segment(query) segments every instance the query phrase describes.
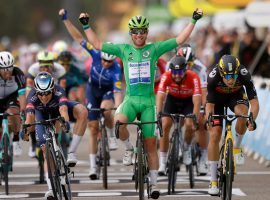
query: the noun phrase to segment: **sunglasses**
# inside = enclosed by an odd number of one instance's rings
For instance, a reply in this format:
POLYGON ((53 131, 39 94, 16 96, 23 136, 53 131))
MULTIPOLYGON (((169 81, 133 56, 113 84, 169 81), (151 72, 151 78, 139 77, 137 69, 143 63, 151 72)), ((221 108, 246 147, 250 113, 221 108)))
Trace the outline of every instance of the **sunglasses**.
POLYGON ((137 34, 135 35, 140 34, 143 35, 141 34, 146 34, 148 31, 148 29, 131 29, 130 32, 132 34, 137 34))
POLYGON ((47 96, 51 94, 53 92, 51 91, 48 91, 44 92, 37 92, 37 95, 40 96, 47 96))
POLYGON ((234 80, 238 78, 238 74, 225 74, 224 77, 226 80, 234 79, 234 80))
POLYGON ((114 61, 112 60, 110 60, 102 59, 104 62, 111 63, 114 61))
POLYGON ((14 67, 12 66, 5 68, 0 68, 1 72, 2 71, 8 72, 6 71, 11 72, 12 72, 14 67))
POLYGON ((186 70, 184 69, 175 70, 171 69, 171 71, 172 75, 176 75, 183 76, 185 74, 186 70))

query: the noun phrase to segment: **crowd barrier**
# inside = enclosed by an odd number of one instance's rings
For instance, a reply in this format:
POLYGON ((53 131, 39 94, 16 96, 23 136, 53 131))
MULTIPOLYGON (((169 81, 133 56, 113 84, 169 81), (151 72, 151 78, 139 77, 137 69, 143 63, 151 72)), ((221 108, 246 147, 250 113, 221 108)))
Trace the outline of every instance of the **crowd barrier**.
POLYGON ((243 139, 243 143, 242 143, 245 150, 251 154, 255 155, 255 158, 260 158, 261 162, 266 161, 267 164, 267 161, 269 166, 270 156, 270 91, 267 89, 257 89, 257 92, 260 105, 260 109, 259 114, 256 120, 257 125, 257 129, 256 130, 251 132, 247 131, 243 139))

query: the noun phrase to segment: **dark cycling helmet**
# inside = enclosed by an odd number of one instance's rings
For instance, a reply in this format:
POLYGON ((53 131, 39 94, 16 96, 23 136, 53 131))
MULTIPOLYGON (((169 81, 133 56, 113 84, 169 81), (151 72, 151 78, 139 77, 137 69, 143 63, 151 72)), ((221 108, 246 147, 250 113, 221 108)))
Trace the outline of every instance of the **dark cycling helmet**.
POLYGON ((61 64, 70 64, 73 58, 73 56, 70 51, 63 51, 59 54, 58 58, 58 62, 61 64))
POLYGON ((177 55, 171 60, 171 61, 169 65, 169 68, 172 70, 186 70, 187 66, 187 63, 185 57, 177 55))
POLYGON ((48 92, 54 89, 54 80, 50 73, 46 72, 41 72, 35 77, 34 82, 34 88, 39 92, 48 92))
POLYGON ((227 74, 237 74, 239 69, 240 64, 239 60, 235 57, 231 55, 223 55, 219 61, 218 66, 221 76, 223 76, 227 74))
POLYGON ((177 55, 182 56, 186 58, 187 62, 193 61, 195 58, 195 56, 191 47, 189 44, 184 44, 183 46, 178 49, 177 54, 177 55))
POLYGON ((149 22, 146 17, 139 15, 137 16, 133 16, 129 21, 128 25, 129 29, 136 29, 134 28, 144 29, 142 28, 148 29, 149 25, 149 22))

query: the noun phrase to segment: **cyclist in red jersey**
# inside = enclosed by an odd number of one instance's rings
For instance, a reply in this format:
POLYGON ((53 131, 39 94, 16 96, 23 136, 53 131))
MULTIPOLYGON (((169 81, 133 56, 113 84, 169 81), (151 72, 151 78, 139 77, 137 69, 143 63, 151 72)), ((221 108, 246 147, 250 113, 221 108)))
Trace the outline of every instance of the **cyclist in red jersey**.
POLYGON ((157 62, 157 68, 155 76, 155 81, 154 88, 155 94, 157 93, 159 84, 161 79, 162 74, 166 71, 166 67, 167 63, 163 58, 159 58, 157 62))
POLYGON ((207 91, 207 70, 206 66, 204 66, 200 60, 196 58, 194 53, 193 50, 189 44, 184 44, 178 49, 177 54, 178 55, 185 57, 187 62, 188 68, 194 72, 199 75, 201 83, 202 97, 202 102, 199 119, 198 118, 199 128, 196 134, 196 140, 199 146, 199 150, 198 171, 198 175, 206 175, 208 171, 207 156, 208 152, 207 151, 208 141, 209 135, 205 128, 205 110, 207 91))
MULTIPOLYGON (((195 114, 198 120, 200 111, 201 101, 201 91, 200 80, 197 74, 191 70, 187 70, 187 63, 185 58, 177 55, 177 56, 173 58, 169 66, 171 70, 166 72, 162 75, 158 90, 156 102, 157 108, 157 112, 172 113, 178 113, 186 115, 189 114, 195 114), (164 108, 162 107, 165 100, 164 108)), ((168 117, 163 117, 162 119, 163 137, 160 138, 160 160, 159 175, 164 175, 166 164, 167 158, 167 154, 169 143, 169 134, 172 124, 172 119, 168 117)), ((186 118, 184 123, 186 130, 185 129, 183 160, 184 164, 189 165, 191 162, 191 142, 193 137, 193 133, 195 129, 194 123, 191 118, 186 118)))

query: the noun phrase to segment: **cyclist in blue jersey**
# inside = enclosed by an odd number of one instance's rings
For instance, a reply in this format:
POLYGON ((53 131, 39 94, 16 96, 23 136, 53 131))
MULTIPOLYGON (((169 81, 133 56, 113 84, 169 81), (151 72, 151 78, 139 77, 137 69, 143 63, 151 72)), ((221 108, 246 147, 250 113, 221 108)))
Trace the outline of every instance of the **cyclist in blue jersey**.
MULTIPOLYGON (((32 124, 35 120, 38 121, 54 118, 61 116, 65 119, 65 123, 68 130, 70 128, 69 121, 75 122, 72 141, 69 150, 67 161, 68 167, 73 167, 77 164, 77 159, 76 152, 79 145, 84 134, 87 124, 87 111, 86 107, 79 103, 75 101, 70 101, 66 98, 64 89, 59 86, 55 84, 53 77, 49 73, 45 72, 41 72, 34 78, 34 87, 29 93, 27 97, 26 114, 26 119, 25 124, 32 124)), ((33 126, 27 129, 27 133, 22 134, 21 137, 28 142, 29 138, 29 134, 35 131, 37 141, 43 152, 44 158, 44 168, 48 187, 49 191, 45 193, 45 198, 48 199, 52 198, 53 194, 49 177, 48 176, 46 158, 46 151, 45 147, 46 139, 45 128, 41 125, 36 125, 35 130, 33 126)), ((58 134, 59 132, 60 124, 56 122, 55 126, 58 134)))
MULTIPOLYGON (((80 32, 71 22, 67 17, 67 10, 62 9, 58 12, 68 31, 72 37, 76 42, 80 43, 83 48, 91 55, 93 60, 87 85, 86 93, 87 99, 87 108, 109 108, 118 107, 122 101, 121 88, 121 69, 119 64, 115 60, 115 56, 102 52, 93 48, 91 44, 85 40, 83 36, 80 32)), ((97 179, 96 155, 97 151, 97 138, 99 125, 98 122, 99 113, 97 112, 90 111, 88 117, 89 121, 88 126, 90 130, 90 137, 89 141, 90 145, 90 153, 89 157, 90 161, 90 170, 89 177, 93 180, 97 179)), ((105 115, 105 122, 107 131, 110 135, 109 140, 109 146, 112 151, 118 148, 114 132, 113 119, 111 112, 108 111, 104 113, 105 115)))
POLYGON ((59 64, 60 64, 65 67, 66 73, 65 77, 66 79, 66 92, 68 99, 78 101, 82 103, 84 103, 85 99, 85 84, 87 81, 87 76, 85 76, 81 70, 74 64, 74 57, 70 51, 62 51, 58 56, 57 60, 59 64))

